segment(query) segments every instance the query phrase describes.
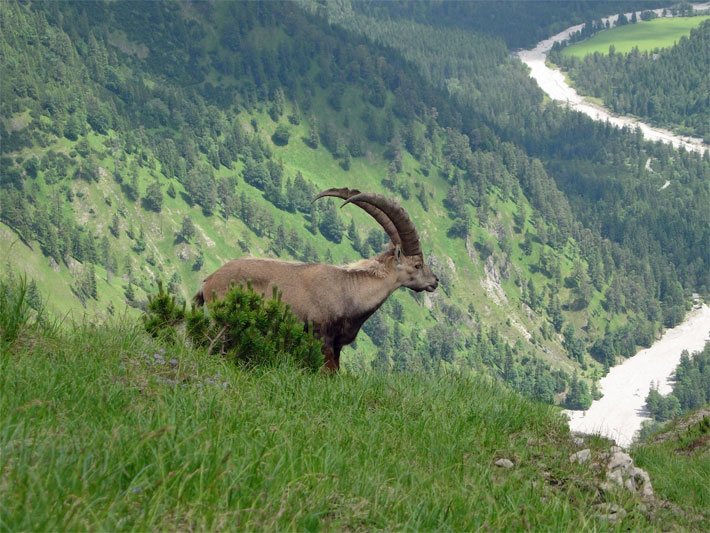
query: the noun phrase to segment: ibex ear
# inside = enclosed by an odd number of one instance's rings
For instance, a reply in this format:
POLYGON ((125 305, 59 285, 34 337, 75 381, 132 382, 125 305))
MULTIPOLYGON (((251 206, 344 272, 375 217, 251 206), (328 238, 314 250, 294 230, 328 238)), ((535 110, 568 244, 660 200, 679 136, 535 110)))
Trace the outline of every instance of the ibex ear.
POLYGON ((395 245, 394 252, 394 256, 397 264, 401 263, 402 257, 401 245, 395 245))

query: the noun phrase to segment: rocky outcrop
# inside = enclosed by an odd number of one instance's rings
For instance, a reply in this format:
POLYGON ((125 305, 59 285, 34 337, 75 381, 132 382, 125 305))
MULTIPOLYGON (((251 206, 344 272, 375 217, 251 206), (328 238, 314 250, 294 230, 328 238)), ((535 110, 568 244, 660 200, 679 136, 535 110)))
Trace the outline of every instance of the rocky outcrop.
POLYGON ((605 478, 599 485, 599 489, 605 492, 611 492, 620 489, 625 489, 647 500, 654 499, 654 494, 650 478, 646 471, 635 466, 633 459, 618 446, 612 446, 608 452, 603 452, 594 457, 590 449, 584 449, 573 454, 569 458, 570 462, 582 464, 590 462, 590 469, 605 472, 605 478))
POLYGON ((618 447, 612 446, 608 455, 608 462, 606 468, 606 480, 599 486, 602 490, 607 492, 619 487, 623 487, 632 492, 636 493, 642 497, 648 499, 653 498, 654 494, 649 475, 646 471, 635 466, 632 458, 618 447))
POLYGON ((574 463, 575 462, 582 464, 590 460, 591 456, 591 449, 585 449, 575 453, 570 456, 570 462, 574 463))

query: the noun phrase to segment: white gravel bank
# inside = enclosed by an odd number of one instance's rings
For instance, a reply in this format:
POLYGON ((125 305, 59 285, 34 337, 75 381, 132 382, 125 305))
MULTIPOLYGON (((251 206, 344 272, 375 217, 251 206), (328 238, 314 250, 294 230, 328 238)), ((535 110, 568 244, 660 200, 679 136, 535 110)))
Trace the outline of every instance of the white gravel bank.
POLYGON ((600 434, 614 439, 620 447, 629 447, 636 432, 640 430, 642 421, 649 419, 644 411, 645 399, 649 392, 652 384, 658 383, 660 392, 665 395, 672 391, 668 380, 680 362, 681 351, 687 350, 691 353, 702 349, 706 341, 710 339, 710 307, 704 305, 691 312, 683 323, 673 329, 667 330, 660 340, 610 370, 609 374, 600 380, 600 390, 603 396, 600 400, 594 401, 588 411, 566 411, 570 418, 570 427, 573 431, 591 434, 600 434))
MULTIPOLYGON (((545 63, 547 55, 554 43, 568 39, 571 34, 580 30, 583 25, 577 25, 538 43, 535 48, 518 52, 517 56, 531 69, 531 76, 552 100, 564 102, 570 107, 596 120, 606 122, 618 127, 639 128, 646 139, 653 141, 662 141, 692 151, 704 152, 708 146, 703 143, 702 139, 677 135, 667 130, 648 125, 634 118, 614 115, 604 107, 588 102, 566 83, 561 71, 548 67, 545 63)), ((694 10, 710 8, 710 3, 694 4, 694 10)), ((609 20, 614 21, 618 16, 611 16, 609 20)), ((663 10, 653 10, 659 12, 663 10)))

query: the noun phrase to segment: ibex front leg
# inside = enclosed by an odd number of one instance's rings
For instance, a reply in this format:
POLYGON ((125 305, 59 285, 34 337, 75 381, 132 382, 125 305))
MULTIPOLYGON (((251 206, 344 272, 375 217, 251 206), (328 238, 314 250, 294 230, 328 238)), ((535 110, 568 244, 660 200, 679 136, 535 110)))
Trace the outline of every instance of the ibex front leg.
POLYGON ((338 371, 339 367, 339 349, 337 354, 331 342, 324 342, 322 351, 324 356, 325 362, 324 369, 325 367, 326 372, 330 372, 334 373, 338 371))

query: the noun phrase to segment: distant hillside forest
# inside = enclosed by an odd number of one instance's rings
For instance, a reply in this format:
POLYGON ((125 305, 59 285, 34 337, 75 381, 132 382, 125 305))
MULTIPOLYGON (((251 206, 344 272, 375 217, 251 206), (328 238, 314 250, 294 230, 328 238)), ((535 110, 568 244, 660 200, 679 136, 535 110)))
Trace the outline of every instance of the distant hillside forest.
POLYGON ((674 374, 672 392, 664 396, 660 394, 656 388, 652 389, 646 399, 646 407, 655 421, 666 421, 698 409, 710 403, 710 343, 706 343, 704 350, 689 354, 687 350, 682 353, 680 363, 674 374))
POLYGON ((584 93, 600 98, 616 113, 631 114, 645 118, 656 124, 677 129, 682 133, 699 137, 710 143, 710 55, 710 19, 692 30, 689 37, 682 37, 675 46, 654 51, 639 52, 638 48, 627 54, 616 52, 613 48, 607 53, 590 54, 581 59, 561 54, 561 48, 556 48, 550 55, 550 59, 567 71, 577 87, 584 93))
POLYGON ((355 11, 380 19, 386 17, 451 28, 459 28, 500 38, 511 48, 527 48, 575 24, 604 17, 615 13, 671 6, 673 1, 623 0, 567 0, 563 3, 544 0, 508 0, 501 2, 458 0, 435 1, 421 0, 393 0, 384 2, 365 0, 349 2, 328 2, 329 8, 340 4, 351 5, 355 11))
MULTIPOLYGON (((709 159, 645 142, 638 133, 616 130, 545 102, 521 64, 510 56, 502 33, 495 36, 422 16, 439 3, 396 4, 281 2, 46 2, 0 2, 0 238, 4 267, 30 276, 30 292, 50 294, 59 311, 83 310, 101 317, 144 307, 159 278, 182 300, 188 300, 204 276, 230 258, 246 254, 309 261, 346 262, 378 252, 387 241, 381 230, 359 210, 310 202, 317 190, 339 185, 378 191, 401 200, 420 230, 425 255, 443 282, 432 298, 400 290, 369 320, 345 363, 351 371, 411 371, 453 367, 491 373, 525 394, 547 402, 588 405, 592 392, 587 384, 617 360, 652 342, 660 327, 674 325, 684 316, 692 290, 708 293, 710 224, 709 159), (397 17, 377 17, 378 9, 397 10, 397 17)), ((537 17, 534 4, 483 3, 470 9, 515 10, 516 20, 537 17)), ((550 2, 562 25, 576 22, 574 11, 565 15, 550 2)), ((464 2, 444 9, 466 10, 464 2)))

